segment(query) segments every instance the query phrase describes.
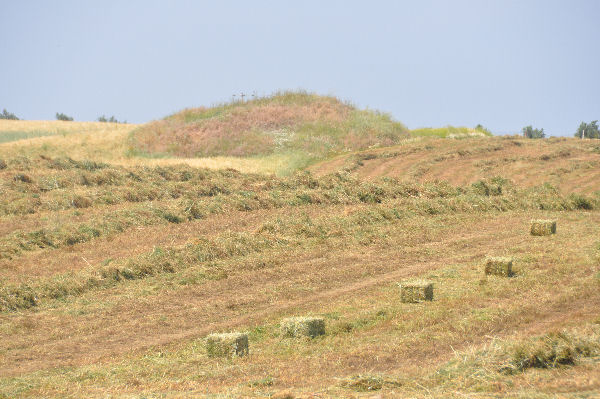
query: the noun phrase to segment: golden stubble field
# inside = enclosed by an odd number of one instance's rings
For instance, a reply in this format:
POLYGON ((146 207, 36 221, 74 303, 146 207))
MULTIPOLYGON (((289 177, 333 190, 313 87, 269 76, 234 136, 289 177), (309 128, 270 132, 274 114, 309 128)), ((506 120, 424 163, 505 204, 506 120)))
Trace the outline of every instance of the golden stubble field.
MULTIPOLYGON (((0 172, 0 394, 9 397, 265 397, 286 393, 293 397, 592 397, 600 388, 600 310, 600 223, 598 187, 589 182, 579 191, 560 177, 555 187, 520 181, 513 169, 498 169, 501 173, 445 183, 440 176, 383 179, 363 174, 378 158, 344 161, 329 174, 301 172, 288 177, 152 163, 134 158, 125 161, 75 152, 69 160, 58 149, 69 135, 0 144, 0 158, 7 164, 0 172), (549 368, 515 366, 516 346, 526 353, 533 338, 564 330, 572 341, 561 349, 572 355, 573 364, 543 364, 549 368), (240 331, 249 333, 250 356, 235 358, 209 358, 205 352, 204 337, 211 332, 240 331), (279 329, 281 318, 316 314, 326 320, 326 335, 310 339, 282 338, 279 329), (397 283, 414 277, 434 282, 434 301, 414 304, 401 303, 397 283), (488 256, 513 256, 515 276, 508 278, 483 275, 483 260, 488 256), (529 235, 530 219, 557 219, 557 234, 542 238, 529 235)), ((425 139, 399 147, 413 154, 437 152, 442 159, 434 162, 450 170, 480 149, 498 145, 505 156, 515 147, 515 156, 535 170, 555 162, 539 158, 569 148, 570 154, 555 156, 563 167, 599 162, 593 147, 569 140, 531 144, 522 139, 472 138, 459 140, 425 139), (535 159, 517 151, 535 145, 542 148, 535 159), (471 154, 458 154, 468 142, 471 154)), ((596 174, 595 168, 573 167, 563 178, 579 173, 596 174)), ((481 158, 470 163, 482 162, 489 156, 481 149, 481 158)), ((88 133, 75 133, 72 144, 88 133)), ((128 131, 110 133, 125 137, 128 131)))

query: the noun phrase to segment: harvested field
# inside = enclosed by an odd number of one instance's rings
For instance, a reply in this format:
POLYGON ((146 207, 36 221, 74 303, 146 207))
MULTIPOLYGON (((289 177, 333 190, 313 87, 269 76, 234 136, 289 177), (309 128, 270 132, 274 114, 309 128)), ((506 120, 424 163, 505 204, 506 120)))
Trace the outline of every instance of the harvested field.
MULTIPOLYGON (((401 145, 347 154, 317 163, 309 168, 316 176, 342 170, 355 174, 362 179, 375 179, 385 176, 398 178, 402 181, 446 181, 452 184, 463 186, 477 183, 482 180, 498 177, 511 180, 521 187, 532 187, 547 183, 553 185, 566 194, 577 193, 593 193, 598 191, 598 180, 600 176, 600 145, 597 140, 580 140, 569 138, 552 138, 545 140, 532 140, 514 136, 500 137, 472 137, 456 139, 436 138, 417 138, 401 145)), ((493 185, 478 185, 481 191, 492 195, 496 192, 493 185)))
MULTIPOLYGON (((576 397, 600 390, 595 342, 598 335, 600 299, 600 198, 597 184, 574 193, 565 173, 555 186, 489 176, 476 181, 436 181, 398 173, 396 177, 364 178, 360 169, 379 158, 367 159, 356 169, 321 175, 303 172, 282 176, 198 168, 188 165, 162 165, 113 162, 109 159, 5 152, 0 177, 0 397, 120 397, 165 396, 268 397, 279 392, 299 397, 368 397, 375 393, 392 397, 504 396, 531 397, 567 390, 576 397), (488 254, 510 254, 516 274, 513 278, 482 278, 482 261, 488 254), (428 281, 435 289, 434 300, 418 304, 402 302, 397 282, 428 281), (234 340, 207 350, 209 334, 237 330, 247 335, 249 354, 240 345, 240 356, 229 356, 234 340), (298 315, 319 315, 312 328, 292 328, 312 339, 287 339, 283 320, 298 315), (531 220, 560 220, 560 233, 538 238, 530 236, 531 220), (544 362, 533 361, 537 352, 544 354, 544 362)), ((444 143, 428 139, 405 143, 410 156, 477 144, 471 151, 503 143, 517 149, 531 145, 509 144, 520 139, 468 138, 444 143)), ((572 155, 593 162, 584 144, 573 143, 572 155)), ((445 159, 449 168, 474 153, 445 159)), ((536 168, 541 159, 522 159, 536 168)), ((555 142, 534 144, 552 150, 555 142)), ((419 300, 428 299, 425 285, 419 300)), ((571 158, 557 155, 560 162, 571 158)))

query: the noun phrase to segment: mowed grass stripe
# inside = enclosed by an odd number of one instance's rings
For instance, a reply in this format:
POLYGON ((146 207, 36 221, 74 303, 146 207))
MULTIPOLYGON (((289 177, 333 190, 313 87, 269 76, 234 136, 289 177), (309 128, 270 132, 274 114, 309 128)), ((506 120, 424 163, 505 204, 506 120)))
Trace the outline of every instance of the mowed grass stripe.
POLYGON ((108 236, 132 226, 148 225, 169 222, 176 223, 205 217, 210 214, 235 210, 256 210, 308 204, 342 204, 377 203, 390 199, 401 199, 398 205, 416 213, 433 214, 444 212, 525 209, 569 210, 582 208, 589 209, 596 207, 600 197, 588 197, 574 194, 564 197, 551 187, 544 186, 525 190, 514 188, 505 179, 497 179, 490 182, 482 181, 464 189, 449 186, 443 183, 418 184, 401 184, 394 180, 385 180, 369 183, 360 183, 346 176, 336 175, 326 176, 318 180, 309 175, 298 175, 287 181, 283 181, 277 188, 263 192, 246 191, 219 194, 204 200, 185 198, 170 203, 166 206, 155 206, 151 203, 132 212, 122 211, 113 213, 89 222, 77 225, 65 225, 51 229, 39 229, 29 232, 15 232, 0 239, 0 258, 15 258, 23 252, 43 248, 55 248, 85 242, 101 236, 108 236), (285 190, 279 188, 287 185, 291 189, 285 190))

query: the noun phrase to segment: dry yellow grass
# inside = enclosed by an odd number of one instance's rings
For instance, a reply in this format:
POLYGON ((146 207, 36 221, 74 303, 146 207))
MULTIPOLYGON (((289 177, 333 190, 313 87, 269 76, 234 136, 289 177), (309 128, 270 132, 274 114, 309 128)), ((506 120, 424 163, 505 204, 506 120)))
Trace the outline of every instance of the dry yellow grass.
POLYGON ((0 132, 31 131, 48 131, 56 134, 71 133, 93 133, 104 134, 116 131, 125 131, 129 132, 132 128, 138 126, 134 124, 122 124, 95 122, 61 121, 52 121, 42 120, 38 121, 26 120, 8 120, 0 119, 0 132))
POLYGON ((0 120, 0 132, 16 132, 21 131, 26 132, 45 131, 53 133, 54 135, 8 142, 0 144, 0 157, 7 157, 16 155, 35 156, 42 154, 57 156, 67 156, 79 159, 113 160, 124 159, 126 154, 128 134, 138 125, 90 122, 42 121, 12 121, 0 120))
POLYGON ((0 132, 45 131, 51 132, 56 135, 0 143, 0 158, 12 157, 17 154, 25 156, 34 156, 45 155, 70 157, 81 160, 91 159, 129 166, 135 165, 162 166, 182 164, 213 169, 225 169, 230 168, 249 173, 262 173, 273 174, 289 168, 290 158, 284 155, 276 155, 258 158, 222 157, 194 158, 152 158, 129 155, 129 134, 139 125, 92 122, 40 121, 22 121, 0 120, 0 132))

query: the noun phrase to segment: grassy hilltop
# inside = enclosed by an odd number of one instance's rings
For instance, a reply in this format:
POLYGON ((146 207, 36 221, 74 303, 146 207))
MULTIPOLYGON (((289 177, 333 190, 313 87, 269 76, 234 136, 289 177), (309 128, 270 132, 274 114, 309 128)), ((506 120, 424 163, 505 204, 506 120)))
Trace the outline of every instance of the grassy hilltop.
POLYGON ((242 102, 227 103, 207 108, 190 108, 160 120, 144 125, 132 133, 132 152, 154 157, 177 157, 184 158, 225 157, 286 159, 289 171, 338 153, 397 144, 409 136, 407 128, 399 122, 395 122, 386 114, 368 110, 360 110, 335 98, 299 92, 283 92, 268 97, 242 102))
POLYGON ((596 141, 568 139, 529 140, 515 137, 491 137, 481 130, 451 127, 410 131, 384 114, 357 109, 334 98, 288 92, 265 99, 185 111, 143 126, 95 123, 0 121, 0 196, 0 397, 263 397, 331 398, 406 397, 592 397, 600 388, 600 152, 596 141), (231 358, 209 357, 204 340, 209 333, 235 331, 249 334, 250 355, 231 358), (325 319, 327 334, 313 338, 285 338, 280 329, 282 318, 314 315, 325 319), (398 282, 417 279, 434 282, 434 301, 401 303, 398 282), (514 258, 514 277, 485 276, 482 264, 488 255, 514 258), (531 219, 557 219, 557 233, 535 238, 529 232, 531 219))

